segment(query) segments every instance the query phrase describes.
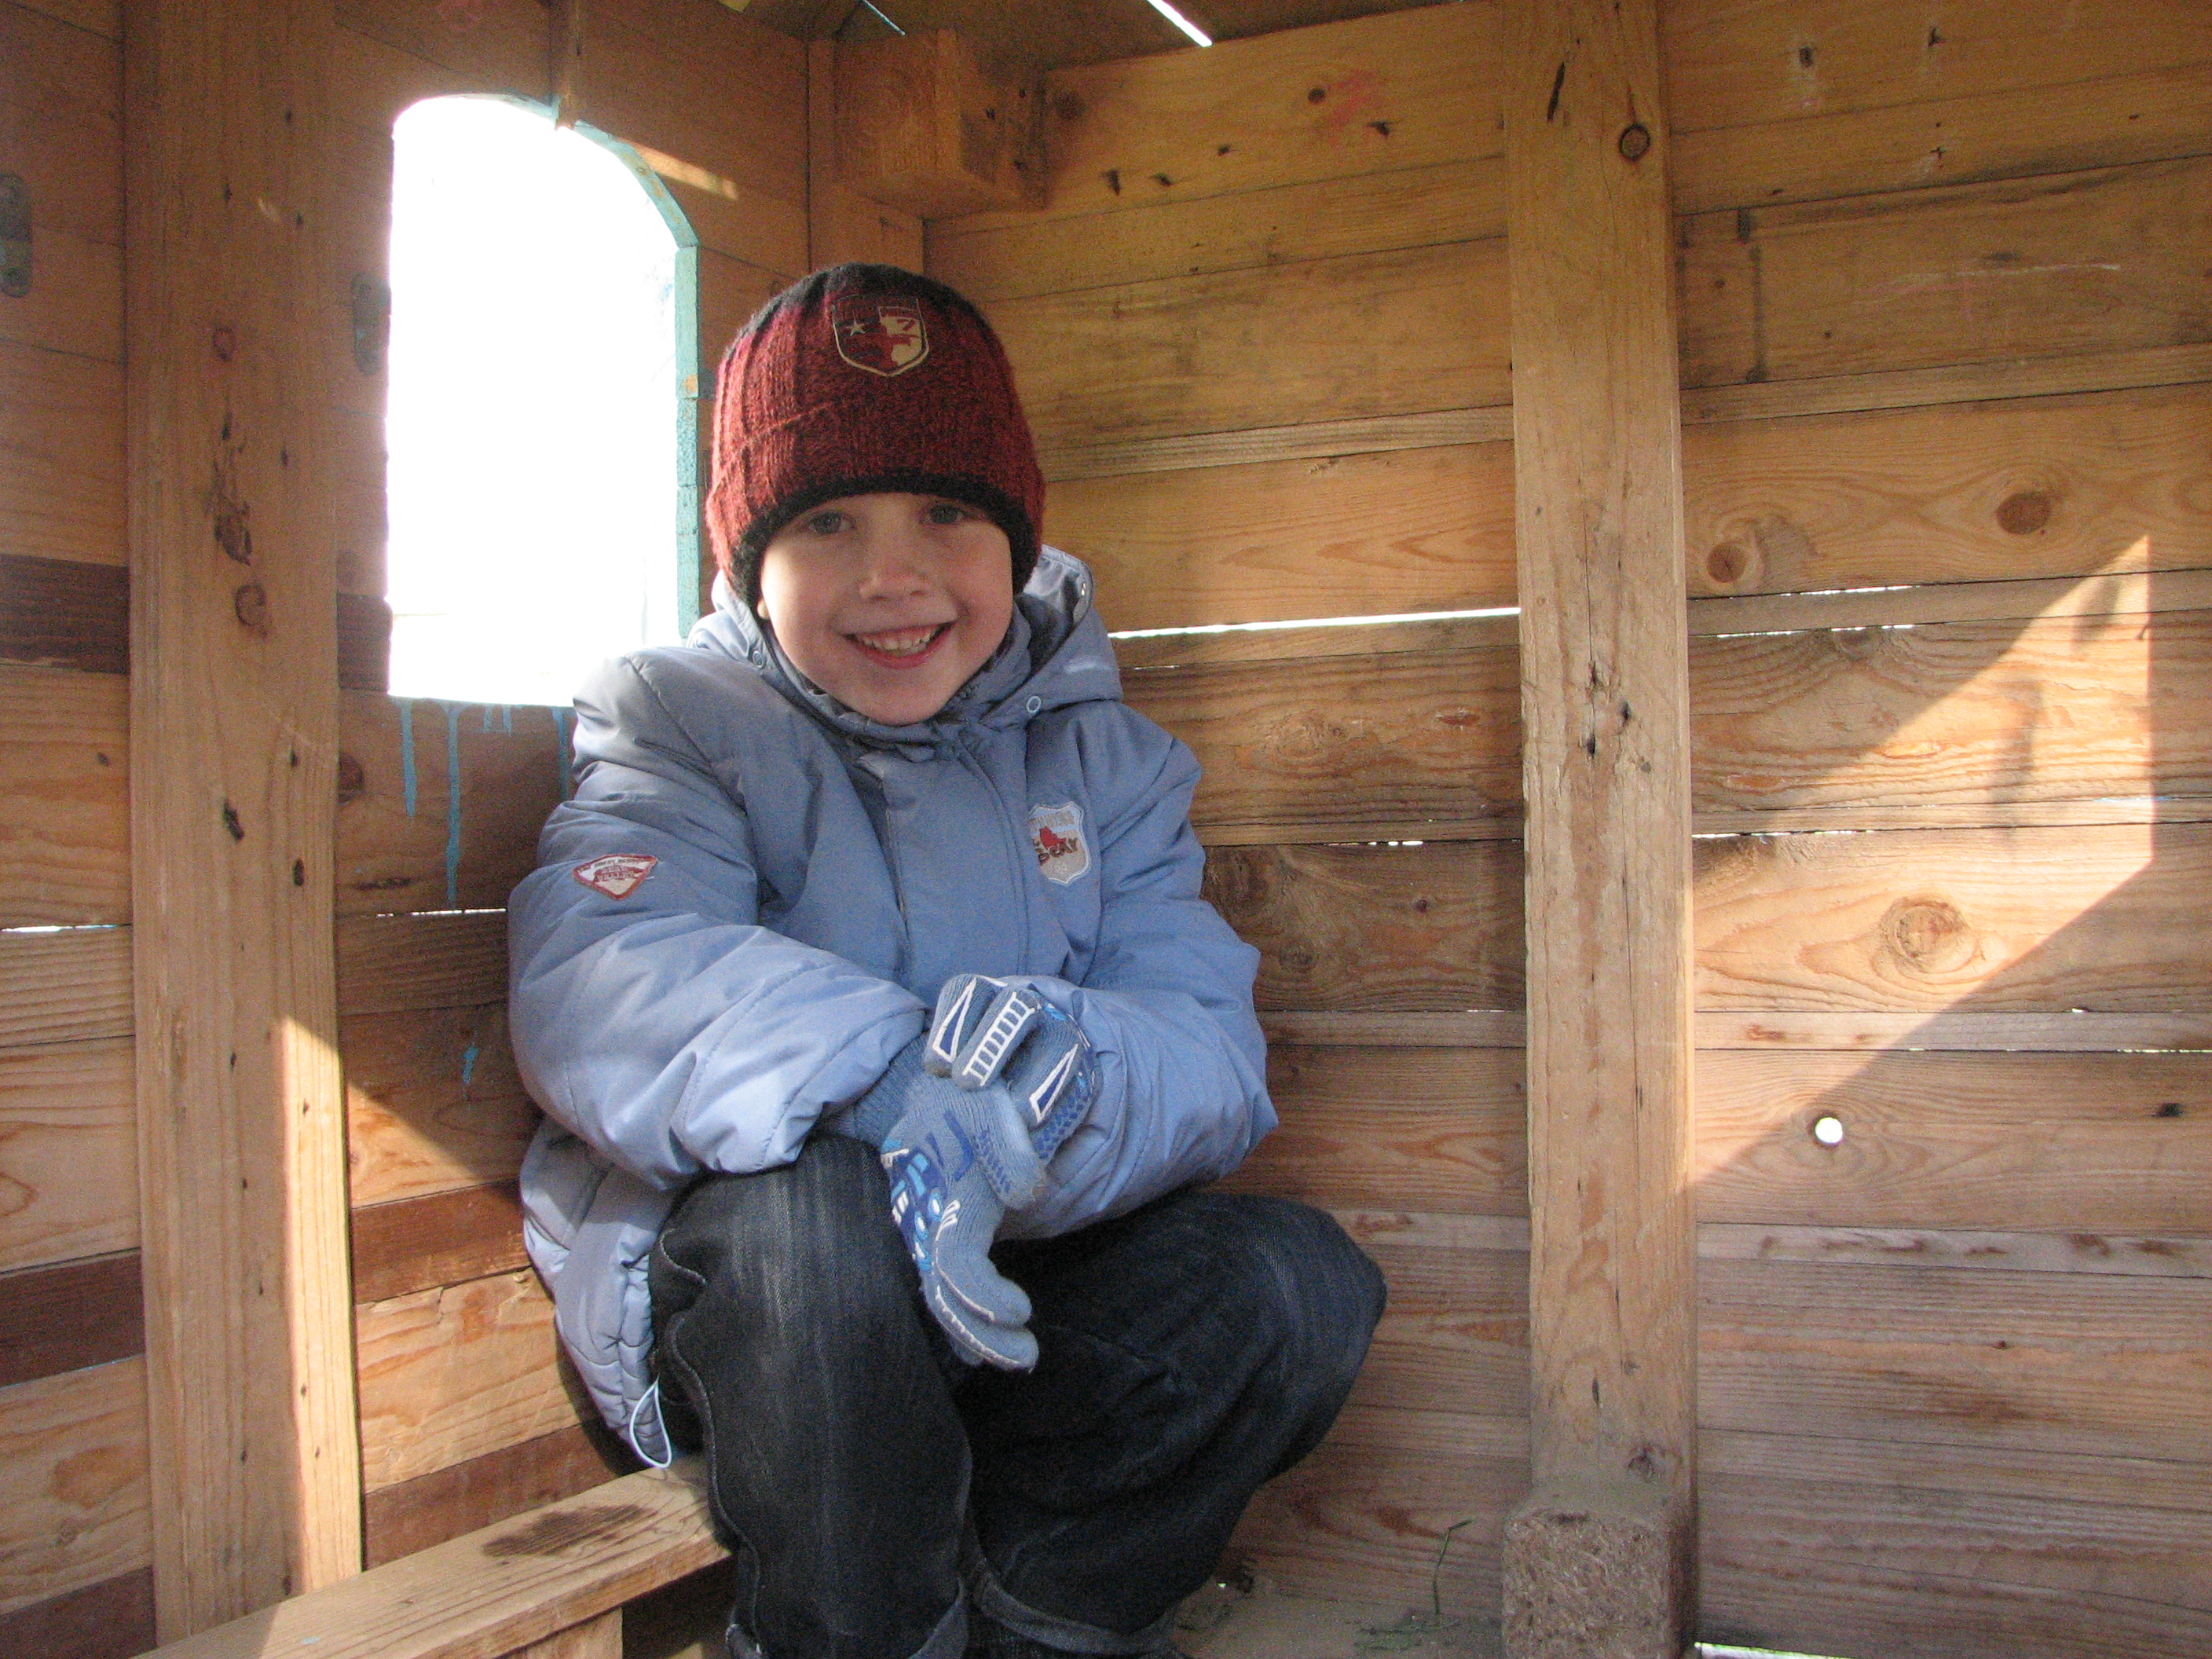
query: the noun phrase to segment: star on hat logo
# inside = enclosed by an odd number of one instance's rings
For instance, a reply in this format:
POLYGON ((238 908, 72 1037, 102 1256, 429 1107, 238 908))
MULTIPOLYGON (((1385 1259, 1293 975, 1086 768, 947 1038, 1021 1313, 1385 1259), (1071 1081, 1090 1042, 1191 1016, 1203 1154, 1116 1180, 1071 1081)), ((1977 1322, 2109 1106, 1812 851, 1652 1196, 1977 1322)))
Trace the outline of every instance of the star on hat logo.
POLYGON ((831 309, 832 331, 840 356, 852 366, 885 378, 899 374, 925 361, 930 348, 925 321, 919 305, 911 301, 870 296, 836 301, 831 309))

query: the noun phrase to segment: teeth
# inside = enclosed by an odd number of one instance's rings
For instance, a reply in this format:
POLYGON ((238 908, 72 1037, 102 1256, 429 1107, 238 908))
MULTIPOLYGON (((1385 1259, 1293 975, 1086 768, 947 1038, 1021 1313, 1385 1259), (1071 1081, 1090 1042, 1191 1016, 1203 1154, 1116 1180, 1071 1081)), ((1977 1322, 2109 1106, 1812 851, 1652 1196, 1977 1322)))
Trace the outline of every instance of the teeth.
POLYGON ((933 624, 917 628, 853 636, 860 643, 871 649, 889 655, 915 655, 932 643, 942 630, 944 624, 933 624))

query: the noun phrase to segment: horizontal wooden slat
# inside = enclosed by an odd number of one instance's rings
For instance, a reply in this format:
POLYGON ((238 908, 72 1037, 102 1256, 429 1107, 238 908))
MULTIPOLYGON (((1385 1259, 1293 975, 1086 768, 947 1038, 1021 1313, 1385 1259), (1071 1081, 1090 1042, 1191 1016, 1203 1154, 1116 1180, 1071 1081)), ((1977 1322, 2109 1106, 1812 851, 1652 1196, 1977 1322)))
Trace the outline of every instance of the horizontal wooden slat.
POLYGON ((131 1358, 0 1389, 0 1616, 144 1568, 151 1559, 146 1475, 147 1432, 143 1361, 131 1358))
POLYGON ((1234 928, 1263 953, 1256 994, 1262 1008, 1322 1011, 1440 1011, 1518 1007, 1522 1000, 1522 873, 1518 846, 1506 842, 1464 842, 1418 847, 1268 847, 1216 849, 1207 860, 1206 893, 1234 928))
POLYGON ((1012 362, 1041 450, 1096 442, 1505 404, 1508 400, 1504 243, 1493 240, 1382 254, 1360 254, 1250 270, 1115 286, 1043 298, 1008 301, 987 307, 1012 362))
POLYGON ((682 1463, 672 1471, 644 1471, 404 1559, 162 1649, 162 1659, 255 1659, 313 1649, 320 1659, 496 1659, 619 1607, 629 1600, 723 1558, 724 1551, 713 1537, 698 1470, 682 1463))
POLYGON ((711 392, 711 378, 727 344, 761 304, 789 283, 790 276, 703 248, 696 255, 698 305, 697 335, 702 356, 700 384, 702 392, 711 392))
POLYGON ((1827 629, 1861 629, 1976 622, 2081 619, 2092 625, 2113 618, 2129 619, 2212 608, 2212 570, 2188 569, 2015 580, 1944 582, 1900 587, 1691 599, 1688 607, 1692 638, 1827 629))
POLYGON ((1052 543, 1083 557, 1096 573, 1100 611, 1110 629, 1131 629, 1479 608, 1512 603, 1512 472, 1509 446, 1486 444, 1061 482, 1048 490, 1047 520, 1052 543))
POLYGON ((515 1183, 505 1182, 353 1209, 351 1221, 355 1300, 370 1304, 494 1274, 513 1273, 526 1267, 520 1204, 515 1183))
POLYGON ((127 1358, 143 1352, 144 1340, 140 1265, 136 1251, 0 1273, 0 1388, 127 1358))
POLYGON ((0 155, 25 185, 33 215, 32 276, 28 291, 0 307, 0 339, 117 362, 122 356, 121 55, 118 42, 13 4, 0 8, 0 155))
POLYGON ((597 1423, 570 1427, 368 1494, 365 1502, 366 1564, 374 1568, 539 1506, 568 1498, 636 1469, 636 1460, 597 1423))
POLYGON ((1495 1251, 1403 1243, 1382 1235, 1366 1239, 1363 1247, 1384 1273, 1389 1299, 1351 1398, 1360 1406, 1398 1411, 1437 1411, 1504 1418, 1524 1416, 1528 1409, 1528 1261, 1526 1251, 1495 1251))
POLYGON ((136 1249, 138 1240, 132 1042, 127 1038, 0 1051, 0 1270, 21 1268, 136 1249))
POLYGON ((355 1206, 379 1205, 507 1180, 516 1173, 538 1115, 524 1094, 508 1040, 504 1000, 489 1005, 344 1016, 340 1022, 340 1051, 347 1084, 351 1196, 355 1206))
POLYGON ((31 10, 111 39, 119 39, 121 28, 120 0, 17 0, 31 10))
POLYGON ((507 992, 506 916, 502 909, 447 915, 341 915, 336 926, 340 1015, 365 1015, 481 1006, 504 1000, 507 992))
POLYGON ((1755 1009, 2027 1012, 2195 1012, 2203 1005, 2206 939, 2212 937, 2212 828, 2189 823, 2075 829, 1902 831, 1879 834, 1749 836, 1695 842, 1698 1002, 1708 1010, 1755 1009))
POLYGON ((122 567, 0 552, 0 661, 117 674, 129 672, 129 573, 122 567))
POLYGON ((1895 1267, 1931 1267, 2212 1279, 2212 1238, 2082 1232, 2044 1233, 1909 1228, 1828 1227, 1707 1222, 1698 1229, 1700 1259, 1841 1263, 1895 1267))
POLYGON ((354 693, 341 704, 341 804, 338 820, 338 903, 342 915, 502 906, 514 884, 535 866, 536 833, 562 797, 567 753, 561 711, 536 706, 507 708, 354 693))
POLYGON ((1101 443, 1076 442, 1040 452, 1041 467, 1050 482, 1285 461, 1322 459, 1400 451, 1508 441, 1512 434, 1510 407, 1501 405, 1334 420, 1318 419, 1295 424, 1101 443))
POLYGON ((125 560, 123 439, 123 374, 119 363, 0 340, 0 547, 21 556, 119 565, 125 560))
POLYGON ((2077 1454, 2209 1461, 2212 1446, 2212 1279, 2107 1276, 1707 1259, 1700 1263, 1700 1423, 1715 1428, 2077 1454))
POLYGON ((118 676, 0 664, 0 926, 121 922, 129 919, 126 684, 118 676))
POLYGON ((152 1568, 147 1566, 0 1614, 0 1650, 79 1659, 130 1659, 152 1647, 156 1640, 152 1568))
POLYGON ((10 1048, 131 1036, 134 1015, 130 929, 118 927, 96 927, 33 933, 0 933, 0 1047, 10 1048))
POLYGON ((1123 672, 1237 663, 1267 663, 1340 656, 1376 656, 1410 651, 1437 652, 1517 648, 1517 616, 1509 610, 1468 617, 1425 617, 1409 620, 1358 618, 1279 626, 1234 626, 1116 637, 1113 647, 1123 672))
POLYGON ((1861 110, 1983 94, 2009 94, 2023 125, 2033 124, 2040 93, 2056 85, 2212 60, 2212 20, 2191 0, 2149 0, 2143 4, 2083 6, 2079 0, 1954 0, 1936 19, 1909 8, 1866 5, 1853 0, 1795 0, 1789 5, 1745 5, 1735 0, 1679 0, 1662 9, 1662 42, 1673 121, 1686 131, 1781 119, 1823 110, 1861 110))
POLYGON ((1700 1048, 1785 1048, 1857 1051, 1889 1048, 1944 1051, 2069 1052, 2212 1050, 2212 1012, 2102 1013, 2078 1011, 2028 1013, 1986 1012, 1970 1010, 1928 1012, 1764 1011, 1753 1013, 1701 1010, 1696 1016, 1697 1042, 1700 1048))
POLYGON ((362 1305, 356 1314, 364 1486, 373 1492, 570 1426, 582 1415, 568 1394, 556 1352, 552 1305, 534 1273, 524 1270, 362 1305))
POLYGON ((1261 1023, 1271 1043, 1368 1047, 1520 1048, 1525 1044, 1525 1019, 1519 1012, 1378 1013, 1277 1010, 1263 1012, 1261 1023))
POLYGON ((2202 341, 2206 319, 2200 225, 2212 205, 2212 158, 1794 206, 1689 216, 1680 221, 1682 380, 1693 387, 1936 367, 2023 356, 2162 347, 2202 341))
POLYGON ((1984 1228, 2091 1234, 2156 1234, 2206 1230, 2205 1192, 2212 1184, 2212 1054, 1848 1054, 1733 1050, 1706 1052, 1697 1066, 1695 1166, 1699 1220, 1862 1228, 1984 1228), (1841 1124, 1840 1144, 1822 1146, 1811 1131, 1825 1117, 1841 1124))
POLYGON ((549 67, 546 10, 531 0, 482 0, 464 10, 420 6, 404 0, 336 0, 332 15, 338 27, 466 77, 466 90, 510 94, 542 101, 547 94, 549 67))
POLYGON ((1268 1053, 1268 1086, 1281 1121, 1230 1181, 1239 1189, 1276 1194, 1323 1206, 1392 1207, 1419 1212, 1526 1213, 1525 1108, 1521 1054, 1505 1049, 1311 1047, 1277 1042, 1268 1053))

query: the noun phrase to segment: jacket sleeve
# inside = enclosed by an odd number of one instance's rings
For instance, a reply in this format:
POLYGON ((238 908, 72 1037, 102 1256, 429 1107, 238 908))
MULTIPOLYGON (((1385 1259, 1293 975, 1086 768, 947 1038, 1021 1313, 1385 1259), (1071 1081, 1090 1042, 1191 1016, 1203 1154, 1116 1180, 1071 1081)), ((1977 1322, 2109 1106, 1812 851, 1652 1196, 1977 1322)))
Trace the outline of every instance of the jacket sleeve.
POLYGON ((611 662, 577 699, 578 793, 552 814, 539 840, 539 865, 510 898, 511 1031, 525 1083, 543 1109, 607 1158, 661 1188, 675 1188, 705 1170, 745 1173, 791 1161, 823 1107, 863 1093, 925 1023, 921 1004, 908 991, 842 958, 758 926, 753 846, 736 779, 720 775, 658 694, 639 658, 611 662), (618 898, 578 876, 596 860, 617 854, 654 860, 644 879, 618 898))
POLYGON ((1265 1042, 1252 1008, 1258 957, 1200 895, 1205 855, 1188 820, 1199 768, 1190 750, 1139 714, 1115 704, 1135 752, 1120 745, 1107 772, 1121 798, 1095 831, 1103 884, 1100 934, 1082 983, 1042 978, 1031 982, 1079 1021, 1098 1054, 1103 1087, 1097 1105, 1052 1162, 1053 1187, 1035 1206, 1007 1219, 1006 1237, 1048 1237, 1128 1210, 1176 1188, 1231 1172, 1277 1121, 1265 1085, 1265 1042))

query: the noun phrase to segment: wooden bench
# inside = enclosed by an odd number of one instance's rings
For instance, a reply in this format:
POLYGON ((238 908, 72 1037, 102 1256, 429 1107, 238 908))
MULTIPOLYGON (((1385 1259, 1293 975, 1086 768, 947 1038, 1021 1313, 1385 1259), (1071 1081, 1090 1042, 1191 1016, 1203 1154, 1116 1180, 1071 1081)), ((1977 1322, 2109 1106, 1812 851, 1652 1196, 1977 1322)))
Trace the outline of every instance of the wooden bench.
POLYGON ((159 1659, 497 1659, 521 1654, 534 1659, 622 1659, 623 1605, 724 1558, 709 1525, 701 1462, 691 1457, 666 1470, 645 1470, 517 1516, 155 1650, 159 1659))

